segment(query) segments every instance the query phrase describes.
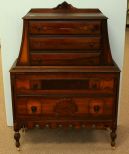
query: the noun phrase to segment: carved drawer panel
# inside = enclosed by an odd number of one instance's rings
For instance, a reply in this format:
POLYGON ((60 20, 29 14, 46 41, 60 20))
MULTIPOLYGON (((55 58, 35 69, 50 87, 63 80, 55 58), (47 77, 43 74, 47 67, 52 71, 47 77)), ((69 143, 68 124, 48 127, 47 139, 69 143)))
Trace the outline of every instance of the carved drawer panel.
POLYGON ((57 22, 49 21, 30 21, 29 24, 29 32, 32 34, 66 34, 64 35, 69 34, 95 34, 93 35, 98 34, 100 34, 101 30, 101 22, 96 20, 96 21, 91 20, 89 21, 85 21, 87 22, 83 21, 79 22, 75 21, 71 22, 73 21, 66 21, 68 22, 62 21, 55 21, 57 22))
POLYGON ((41 102, 37 99, 30 99, 28 100, 27 101, 27 110, 28 114, 41 114, 42 112, 41 106, 41 102))
POLYGON ((42 113, 41 106, 41 100, 38 98, 33 98, 35 97, 32 98, 28 97, 30 98, 24 97, 19 97, 21 98, 17 98, 17 102, 18 101, 16 105, 16 109, 18 110, 16 110, 19 115, 38 115, 42 113))
POLYGON ((79 50, 83 49, 87 50, 85 49, 100 49, 101 45, 101 38, 99 37, 78 37, 66 36, 62 37, 64 36, 56 37, 57 36, 49 37, 51 36, 44 37, 46 36, 42 37, 34 36, 29 38, 30 44, 30 50, 53 50, 51 49, 58 50, 65 50, 69 49, 67 50, 73 49, 78 50, 79 48, 79 50))
POLYGON ((92 116, 107 115, 111 115, 113 110, 113 99, 111 98, 105 98, 101 99, 91 99, 89 105, 89 112, 92 116))
POLYGON ((62 92, 63 93, 69 93, 67 92, 73 93, 73 94, 77 92, 78 93, 91 94, 95 93, 100 94, 100 93, 113 94, 115 91, 115 79, 113 78, 96 78, 98 77, 94 78, 92 75, 90 78, 78 79, 70 79, 72 78, 66 79, 45 79, 47 78, 43 79, 42 80, 43 76, 37 76, 33 78, 32 76, 20 76, 15 80, 16 86, 16 90, 17 94, 42 94, 52 92, 56 93, 57 92, 58 94, 62 92))
POLYGON ((97 91, 97 89, 104 90, 108 90, 106 91, 110 90, 112 90, 110 91, 114 90, 114 87, 115 83, 114 79, 112 79, 104 78, 106 79, 102 78, 104 79, 93 78, 89 80, 89 89, 94 89, 92 90, 96 89, 97 91))
POLYGON ((30 80, 29 79, 25 79, 25 81, 23 78, 19 80, 16 79, 15 84, 16 82, 16 89, 30 89, 30 80))
POLYGON ((65 116, 83 115, 89 114, 88 113, 88 102, 85 102, 84 99, 80 98, 46 98, 42 106, 43 110, 44 108, 44 113, 47 115, 65 116))
POLYGON ((58 97, 56 98, 51 96, 46 98, 44 97, 40 97, 36 96, 38 97, 17 97, 17 102, 16 107, 17 115, 38 115, 56 117, 60 118, 61 117, 70 117, 83 116, 87 118, 90 116, 92 118, 98 117, 99 116, 105 117, 111 117, 113 113, 113 107, 114 99, 112 98, 88 98, 84 97, 80 98, 74 97, 61 97, 63 98, 58 97))

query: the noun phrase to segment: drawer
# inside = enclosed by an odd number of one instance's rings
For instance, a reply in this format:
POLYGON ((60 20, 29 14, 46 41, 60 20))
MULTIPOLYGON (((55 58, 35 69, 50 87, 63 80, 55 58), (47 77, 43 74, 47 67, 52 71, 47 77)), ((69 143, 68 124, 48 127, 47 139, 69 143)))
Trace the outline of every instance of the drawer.
POLYGON ((79 98, 73 97, 50 97, 52 96, 46 97, 41 97, 37 96, 33 97, 29 97, 25 96, 27 97, 17 97, 16 108, 17 115, 37 115, 57 117, 59 118, 62 117, 70 117, 83 116, 87 118, 90 117, 88 118, 92 117, 93 119, 98 116, 102 116, 102 120, 105 117, 111 117, 113 113, 113 107, 114 99, 112 98, 93 98, 77 97, 79 98))
POLYGON ((100 65, 100 53, 93 53, 87 54, 89 53, 31 53, 30 56, 31 65, 32 65, 36 66, 34 65, 41 66, 39 65, 54 66, 74 66, 77 65, 75 66, 83 65, 81 66, 86 65, 100 65))
POLYGON ((63 50, 70 49, 76 49, 74 50, 81 49, 79 50, 84 49, 100 49, 101 45, 101 38, 99 37, 75 37, 69 36, 61 37, 63 36, 59 37, 54 37, 56 36, 52 37, 49 36, 45 37, 40 37, 36 36, 38 37, 30 37, 30 50, 52 50, 50 49, 58 50, 65 49, 63 50))
POLYGON ((73 94, 77 93, 90 94, 96 93, 97 94, 115 94, 115 80, 112 76, 108 75, 104 77, 103 76, 99 77, 94 77, 94 74, 90 75, 89 77, 85 76, 85 77, 81 79, 77 78, 74 78, 74 76, 71 77, 66 79, 66 78, 61 79, 60 77, 58 80, 58 77, 55 73, 55 77, 54 79, 48 76, 45 79, 45 75, 41 76, 36 75, 36 76, 32 75, 24 76, 25 75, 17 76, 17 77, 15 81, 15 85, 16 93, 19 94, 40 94, 51 93, 56 94, 63 93, 67 94, 69 93, 73 94))
POLYGON ((54 21, 56 22, 50 21, 30 21, 29 24, 29 33, 34 34, 63 34, 67 35, 65 34, 92 34, 90 35, 100 34, 101 30, 101 22, 96 20, 97 21, 88 20, 90 21, 54 21))

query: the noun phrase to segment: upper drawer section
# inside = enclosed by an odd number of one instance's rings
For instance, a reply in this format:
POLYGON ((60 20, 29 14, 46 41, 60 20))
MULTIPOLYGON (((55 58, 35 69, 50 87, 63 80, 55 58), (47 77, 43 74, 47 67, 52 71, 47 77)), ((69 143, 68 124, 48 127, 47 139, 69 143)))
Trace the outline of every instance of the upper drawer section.
POLYGON ((95 34, 93 35, 98 34, 100 34, 101 28, 101 21, 97 20, 95 21, 96 20, 83 21, 79 22, 81 21, 33 21, 33 20, 29 22, 29 32, 32 34, 95 34))
POLYGON ((101 94, 111 94, 115 93, 116 88, 115 87, 116 82, 114 77, 110 74, 106 74, 104 77, 103 75, 97 76, 94 74, 90 75, 86 75, 83 77, 79 77, 77 78, 76 76, 72 75, 65 74, 65 76, 61 78, 62 77, 56 74, 52 75, 52 74, 47 75, 43 74, 45 75, 22 75, 16 77, 15 84, 16 85, 15 88, 17 94, 59 94, 63 93, 64 94, 76 94, 74 93, 83 94, 94 94, 92 93, 101 94))

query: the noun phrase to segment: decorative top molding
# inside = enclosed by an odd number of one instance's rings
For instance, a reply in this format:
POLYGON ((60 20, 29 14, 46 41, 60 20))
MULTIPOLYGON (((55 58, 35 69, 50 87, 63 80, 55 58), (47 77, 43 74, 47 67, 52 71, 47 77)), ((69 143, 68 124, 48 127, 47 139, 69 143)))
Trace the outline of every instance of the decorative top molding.
POLYGON ((64 2, 60 4, 56 7, 53 9, 59 9, 68 10, 72 10, 77 8, 74 7, 70 4, 65 1, 64 2))

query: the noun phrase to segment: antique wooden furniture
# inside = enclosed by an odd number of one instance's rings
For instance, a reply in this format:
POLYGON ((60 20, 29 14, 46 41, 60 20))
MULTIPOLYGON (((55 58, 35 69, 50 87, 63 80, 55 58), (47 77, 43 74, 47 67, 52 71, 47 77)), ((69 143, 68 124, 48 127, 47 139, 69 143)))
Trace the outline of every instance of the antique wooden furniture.
POLYGON ((65 2, 52 9, 31 9, 23 19, 24 24, 23 29, 23 34, 20 53, 18 58, 10 70, 11 76, 12 100, 13 107, 14 129, 15 133, 14 137, 16 141, 16 147, 20 146, 19 140, 20 136, 19 130, 24 127, 28 128, 32 128, 36 126, 43 127, 47 126, 54 128, 59 126, 66 127, 72 126, 77 128, 84 127, 107 128, 108 126, 111 130, 111 145, 115 146, 116 131, 117 125, 118 91, 119 93, 119 69, 112 59, 111 54, 108 37, 107 26, 107 18, 97 9, 78 9, 65 2))

